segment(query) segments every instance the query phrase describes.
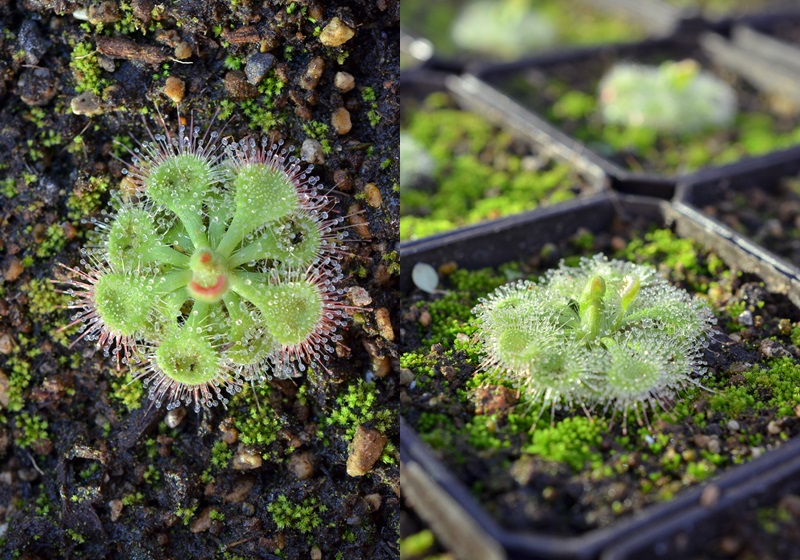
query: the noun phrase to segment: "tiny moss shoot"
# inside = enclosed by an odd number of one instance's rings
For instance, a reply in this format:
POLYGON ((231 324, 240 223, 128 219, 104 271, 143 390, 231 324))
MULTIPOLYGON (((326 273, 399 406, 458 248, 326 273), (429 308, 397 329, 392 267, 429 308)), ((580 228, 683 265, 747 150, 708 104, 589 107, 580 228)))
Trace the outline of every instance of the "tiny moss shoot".
POLYGON ((132 152, 132 165, 126 172, 135 189, 134 197, 116 199, 116 212, 95 223, 98 234, 85 252, 82 269, 67 268, 69 277, 60 281, 73 299, 69 307, 78 311, 69 326, 78 325, 82 331, 77 340, 93 340, 120 363, 131 364, 133 378, 143 380, 156 407, 166 404, 168 409, 193 402, 195 410, 228 402, 227 394, 239 393, 245 382, 273 377, 284 378, 299 375, 312 362, 324 368, 349 314, 341 288, 342 218, 332 217, 334 200, 324 193, 315 176, 281 144, 219 141, 217 133, 181 126, 176 137, 164 124, 164 130, 132 152))

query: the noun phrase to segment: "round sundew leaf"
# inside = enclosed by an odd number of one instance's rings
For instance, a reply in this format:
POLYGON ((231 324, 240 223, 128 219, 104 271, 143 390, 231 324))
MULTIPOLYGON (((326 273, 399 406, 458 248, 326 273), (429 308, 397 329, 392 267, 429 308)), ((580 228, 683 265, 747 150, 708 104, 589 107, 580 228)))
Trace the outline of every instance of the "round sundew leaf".
POLYGON ((132 259, 148 262, 153 259, 147 253, 160 244, 162 237, 158 232, 151 216, 148 212, 140 208, 126 207, 118 213, 108 234, 107 242, 108 258, 109 264, 115 269, 131 268, 132 259))
POLYGON ((94 288, 94 299, 97 312, 109 329, 126 336, 133 336, 148 330, 151 325, 150 321, 151 315, 158 298, 145 279, 137 276, 111 272, 99 277, 94 288))
POLYGON ((193 154, 180 154, 167 157, 160 163, 152 168, 146 180, 146 193, 149 198, 179 214, 190 212, 195 213, 200 213, 203 203, 214 180, 214 175, 212 167, 208 160, 193 154))
POLYGON ((298 195, 294 185, 283 171, 261 163, 243 165, 236 173, 233 183, 236 205, 236 217, 241 223, 245 232, 250 232, 268 223, 286 216, 293 212, 299 205, 298 195))
POLYGON ((194 332, 187 326, 176 329, 162 341, 155 352, 156 363, 163 374, 172 380, 183 385, 190 386, 206 385, 219 378, 221 370, 221 359, 220 355, 207 338, 200 333, 194 332))
POLYGON ((288 346, 293 346, 301 344, 311 336, 323 318, 323 301, 320 293, 316 286, 309 282, 300 280, 273 286, 267 286, 259 300, 253 302, 262 313, 272 335, 278 343, 288 346))
POLYGON ((236 320, 232 321, 228 336, 230 346, 224 353, 224 357, 236 365, 247 366, 260 363, 281 347, 270 334, 268 325, 260 313, 254 312, 244 314, 236 320))

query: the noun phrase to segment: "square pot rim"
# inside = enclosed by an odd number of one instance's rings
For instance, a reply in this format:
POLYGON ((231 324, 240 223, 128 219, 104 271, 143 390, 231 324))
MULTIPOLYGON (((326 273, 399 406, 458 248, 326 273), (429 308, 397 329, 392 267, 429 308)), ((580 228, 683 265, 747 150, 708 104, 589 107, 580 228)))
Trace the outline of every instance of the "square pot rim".
POLYGON ((668 199, 674 196, 676 184, 710 173, 721 173, 732 176, 738 173, 742 167, 769 161, 772 156, 793 150, 800 158, 800 143, 793 146, 759 155, 746 155, 736 161, 722 164, 710 164, 692 171, 668 173, 640 172, 627 169, 596 152, 541 115, 534 108, 526 106, 493 84, 493 79, 499 76, 532 68, 546 70, 552 67, 588 59, 594 56, 612 55, 620 59, 638 52, 653 52, 663 49, 699 49, 711 60, 717 60, 717 56, 733 55, 740 56, 740 51, 730 46, 722 35, 710 30, 688 40, 677 33, 667 37, 653 37, 638 41, 586 47, 538 55, 500 64, 476 64, 469 66, 461 76, 452 76, 447 79, 448 86, 461 94, 471 96, 477 103, 506 114, 507 120, 538 129, 555 143, 600 167, 612 178, 612 188, 624 193, 652 195, 650 191, 655 188, 658 197, 668 199))
MULTIPOLYGON (((438 498, 454 501, 475 523, 469 525, 473 533, 471 541, 485 539, 486 550, 499 550, 497 559, 535 553, 545 558, 587 560, 597 557, 612 544, 616 546, 641 531, 659 535, 658 524, 670 528, 681 523, 680 517, 697 506, 706 487, 716 485, 726 497, 728 491, 750 496, 759 490, 758 478, 790 460, 800 460, 800 437, 790 440, 743 465, 734 465, 711 479, 682 490, 672 501, 650 504, 641 510, 611 524, 576 536, 554 537, 531 531, 513 531, 504 528, 488 514, 466 488, 418 437, 401 415, 401 479, 405 470, 406 484, 413 484, 409 470, 414 463, 416 483, 422 485, 419 491, 426 494, 439 492, 438 498), (419 482, 420 476, 427 477, 424 484, 419 482)), ((665 224, 675 223, 681 236, 697 240, 707 246, 707 240, 680 231, 680 223, 696 222, 697 227, 709 229, 709 236, 719 235, 714 223, 690 212, 684 212, 674 204, 655 198, 605 192, 589 199, 582 199, 554 207, 539 209, 504 219, 495 224, 479 224, 468 229, 443 234, 414 243, 400 245, 401 270, 410 268, 404 263, 409 261, 424 262, 425 255, 455 245, 470 246, 479 238, 525 229, 532 222, 557 219, 568 212, 586 210, 599 205, 611 205, 615 214, 622 206, 645 212, 653 211, 660 214, 665 224)), ((401 275, 400 294, 406 294, 412 289, 407 271, 405 281, 401 275)), ((742 254, 744 248, 736 246, 735 251, 742 254)), ((764 255, 756 254, 748 257, 758 259, 764 255)), ((773 263, 765 262, 764 266, 768 267, 773 263)), ((437 518, 439 524, 447 522, 437 518)))

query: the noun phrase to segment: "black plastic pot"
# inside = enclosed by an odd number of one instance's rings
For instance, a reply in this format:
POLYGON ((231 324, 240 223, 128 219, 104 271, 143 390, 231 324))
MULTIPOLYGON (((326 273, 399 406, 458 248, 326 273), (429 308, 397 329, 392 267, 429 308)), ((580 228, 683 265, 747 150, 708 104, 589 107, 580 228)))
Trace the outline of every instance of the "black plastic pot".
MULTIPOLYGON (((499 111, 479 111, 482 118, 502 129, 509 131, 526 149, 530 148, 531 154, 546 160, 550 159, 567 163, 582 179, 580 196, 590 196, 608 189, 610 180, 602 168, 579 155, 563 151, 560 146, 541 134, 536 129, 521 128, 499 111)), ((401 107, 401 121, 406 119, 409 111, 415 110, 424 99, 432 93, 441 92, 447 93, 459 107, 463 107, 467 110, 474 106, 468 94, 449 90, 446 85, 452 74, 424 69, 402 72, 400 85, 401 107)))
MULTIPOLYGON (((457 11, 457 7, 472 0, 444 0, 427 4, 424 10, 410 11, 400 14, 406 40, 401 39, 401 53, 409 54, 424 64, 427 69, 460 73, 466 67, 477 62, 486 62, 497 61, 499 57, 473 52, 450 52, 452 45, 445 50, 436 47, 437 43, 441 46, 441 37, 432 36, 422 20, 429 17, 432 12, 443 7, 452 6, 453 18, 457 11), (419 56, 413 55, 416 49, 419 56)), ((650 10, 620 8, 619 4, 626 4, 625 0, 576 0, 579 6, 566 6, 565 10, 580 10, 584 15, 588 12, 622 17, 629 21, 639 32, 634 36, 641 37, 648 35, 666 35, 673 32, 680 20, 676 15, 681 12, 669 6, 657 6, 650 10)), ((567 43, 560 43, 544 49, 540 52, 554 51, 572 47, 567 43)), ((449 34, 449 28, 440 30, 439 34, 449 34)), ((442 19, 441 13, 433 17, 442 19)), ((649 3, 655 3, 655 0, 644 0, 649 3)))
POLYGON ((756 185, 767 192, 774 193, 780 180, 800 173, 800 160, 794 150, 772 156, 768 160, 747 162, 741 165, 736 175, 730 176, 723 171, 694 177, 679 185, 672 210, 675 214, 692 217, 692 220, 678 221, 678 231, 681 235, 692 236, 702 230, 714 231, 716 235, 708 238, 708 245, 723 257, 739 255, 748 270, 759 275, 771 291, 787 294, 794 304, 800 307, 800 268, 766 248, 703 212, 701 208, 723 198, 726 192, 741 191, 756 185))
MULTIPOLYGON (((401 483, 404 494, 445 545, 460 559, 500 560, 505 558, 568 559, 591 560, 605 554, 618 554, 607 558, 654 558, 673 549, 663 547, 664 540, 685 527, 684 519, 696 519, 709 508, 715 511, 779 486, 789 472, 800 474, 800 442, 793 441, 746 464, 729 469, 713 480, 682 491, 672 501, 650 505, 640 512, 607 526, 576 537, 557 537, 539 533, 508 531, 485 512, 462 483, 454 477, 406 423, 401 421, 401 483), (635 555, 640 550, 655 551, 655 554, 635 555), (717 496, 711 504, 708 493, 717 496)), ((643 197, 603 193, 590 199, 578 200, 408 244, 401 244, 401 290, 406 293, 412 289, 410 274, 414 264, 422 262, 435 266, 454 260, 460 267, 470 269, 497 265, 535 253, 546 243, 561 240, 582 228, 597 232, 607 231, 612 220, 642 218, 653 224, 674 223, 677 229, 708 247, 716 247, 719 234, 713 223, 692 213, 675 210, 669 202, 643 197)), ((750 253, 735 242, 719 254, 731 266, 765 275, 769 286, 780 284, 781 271, 771 269, 771 257, 754 248, 750 253)))
MULTIPOLYGON (((777 501, 790 492, 796 492, 800 486, 800 440, 793 440, 771 453, 756 465, 755 461, 732 472, 709 485, 703 489, 697 502, 679 515, 659 522, 622 542, 608 548, 601 556, 601 560, 636 560, 651 558, 684 560, 701 550, 714 538, 718 538, 726 533, 729 518, 741 516, 743 512, 777 501)), ((796 549, 791 555, 783 558, 798 558, 796 549)))
MULTIPOLYGON (((559 154, 567 154, 584 159, 602 168, 612 179, 612 187, 624 193, 645 195, 668 199, 672 197, 677 182, 712 172, 735 176, 743 163, 750 159, 769 161, 773 154, 749 157, 730 164, 704 167, 692 172, 669 174, 633 171, 625 168, 618 162, 593 150, 563 131, 544 117, 511 89, 508 82, 518 76, 528 76, 537 83, 545 81, 553 72, 572 68, 580 64, 592 67, 592 79, 601 77, 605 69, 618 60, 646 61, 652 63, 669 59, 694 58, 706 66, 726 67, 736 55, 730 51, 722 38, 711 34, 704 34, 697 40, 672 38, 576 50, 564 53, 555 53, 501 65, 480 65, 472 67, 466 75, 448 78, 448 87, 470 102, 478 111, 499 112, 518 130, 532 130, 532 136, 560 147, 559 154)), ((800 158, 800 147, 792 147, 793 153, 800 158)))

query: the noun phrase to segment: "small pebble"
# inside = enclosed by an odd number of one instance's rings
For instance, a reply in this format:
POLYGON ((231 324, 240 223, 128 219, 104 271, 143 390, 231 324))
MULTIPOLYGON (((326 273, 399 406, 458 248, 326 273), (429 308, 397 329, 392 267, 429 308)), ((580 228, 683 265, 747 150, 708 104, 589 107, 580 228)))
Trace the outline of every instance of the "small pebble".
POLYGON ((767 429, 768 433, 772 435, 776 435, 780 434, 782 430, 780 426, 775 420, 771 420, 768 424, 767 429))
POLYGON ((350 300, 354 306, 361 307, 365 307, 372 303, 372 299, 368 291, 362 287, 358 286, 354 286, 349 289, 349 294, 350 300))
POLYGON ((347 215, 349 216, 348 220, 353 229, 358 236, 365 240, 370 240, 373 238, 369 228, 369 222, 363 214, 362 208, 356 203, 348 207, 347 215))
POLYGON ((401 368, 399 374, 399 380, 401 385, 410 386, 415 380, 415 375, 411 369, 407 368, 401 368))
POLYGON ((300 158, 308 163, 319 164, 325 164, 325 158, 321 143, 315 139, 308 138, 303 141, 300 152, 300 158))
POLYGON ((110 519, 113 523, 117 521, 121 515, 124 505, 122 501, 117 499, 109 501, 110 519))
POLYGON ((395 340, 395 334, 392 326, 390 313, 387 308, 379 308, 375 313, 376 322, 382 337, 390 342, 395 340))
POLYGON ((73 113, 77 115, 82 115, 90 117, 102 114, 104 111, 102 107, 100 98, 94 93, 90 91, 85 91, 71 100, 70 107, 73 113))
POLYGON ((439 280, 438 274, 435 268, 429 264, 420 262, 421 263, 416 263, 412 269, 412 281, 417 288, 428 293, 433 293, 438 286, 439 280))
POLYGON ((309 63, 304 74, 301 78, 299 83, 302 88, 308 90, 312 90, 316 88, 321 78, 325 68, 325 60, 321 57, 313 57, 309 63))
POLYGON ((253 98, 259 95, 258 89, 247 81, 245 73, 241 71, 230 71, 225 74, 224 83, 226 91, 231 99, 235 101, 253 98))
POLYGON ((714 506, 718 502, 721 495, 721 491, 720 487, 714 484, 708 484, 703 490, 701 494, 699 502, 701 506, 709 508, 714 506))
POLYGON ((381 193, 378 187, 373 183, 367 183, 364 188, 365 200, 368 205, 374 208, 379 208, 382 204, 382 198, 381 193))
POLYGON ((426 309, 421 312, 418 321, 420 325, 424 327, 428 327, 431 323, 432 319, 430 312, 426 309))
POLYGON ((180 41, 175 47, 175 57, 180 60, 186 60, 192 56, 192 51, 190 45, 184 41, 180 41))
POLYGON ((50 45, 50 41, 43 39, 41 32, 35 20, 26 18, 21 24, 18 35, 18 43, 19 47, 23 52, 26 65, 36 66, 50 45))
POLYGON ((11 335, 7 333, 3 333, 0 337, 0 353, 7 355, 13 351, 15 345, 14 340, 11 335))
POLYGON ((250 448, 241 446, 237 451, 232 460, 232 467, 236 470, 250 470, 260 468, 263 462, 262 456, 254 450, 250 448))
POLYGON ((732 556, 736 555, 740 551, 742 547, 742 543, 740 539, 734 536, 727 535, 720 538, 719 544, 719 548, 721 552, 727 556, 732 556))
POLYGON ((249 56, 246 61, 245 72, 248 82, 254 85, 258 85, 270 70, 275 66, 276 60, 275 56, 271 54, 258 52, 249 56))
POLYGON ((310 555, 310 559, 313 560, 322 560, 322 553, 320 549, 316 546, 314 546, 311 550, 310 555))
POLYGON ((45 105, 51 101, 56 93, 57 78, 54 72, 46 68, 26 68, 20 75, 17 85, 17 91, 22 101, 29 106, 41 106, 45 105))
POLYGON ((179 426, 186 414, 186 409, 183 407, 178 407, 167 412, 165 419, 166 424, 171 430, 179 426))
POLYGON ((337 189, 343 192, 350 192, 353 187, 353 181, 351 176, 349 172, 345 169, 337 169, 334 173, 334 183, 337 189))
POLYGON ((223 419, 219 426, 220 434, 220 439, 229 445, 235 444, 238 440, 238 431, 234 425, 233 418, 229 417, 223 419))
POLYGON ((255 482, 252 477, 247 476, 238 480, 231 491, 223 496, 224 503, 242 503, 250 493, 255 484, 255 482))
POLYGON ((388 439, 376 430, 366 428, 362 425, 358 425, 357 429, 351 444, 346 466, 347 474, 354 477, 367 474, 381 455, 388 439))
POLYGON ((169 76, 166 80, 163 90, 165 95, 175 103, 178 104, 183 100, 185 92, 185 84, 183 80, 174 76, 169 76))
POLYGON ((7 262, 6 268, 4 269, 3 274, 4 279, 8 282, 12 282, 16 280, 22 273, 24 271, 24 267, 19 259, 15 257, 11 257, 7 262))
POLYGON ((8 376, 0 369, 0 405, 3 408, 7 408, 9 403, 9 396, 10 382, 8 376))
POLYGON ((349 111, 345 107, 340 107, 334 111, 331 118, 331 123, 337 134, 342 135, 347 134, 353 128, 349 111))
POLYGON ((734 420, 729 420, 727 424, 727 428, 731 431, 737 431, 740 429, 740 425, 738 421, 734 420))
POLYGON ((334 79, 334 87, 343 93, 345 93, 351 90, 355 87, 355 80, 353 76, 349 73, 345 72, 337 72, 334 79))
POLYGON ((753 326, 753 316, 751 311, 746 310, 741 313, 737 316, 737 321, 740 325, 749 326, 753 326))
POLYGON ((289 471, 299 480, 306 480, 312 477, 315 471, 314 462, 314 456, 310 451, 294 452, 289 459, 289 471))
POLYGON ((93 3, 89 5, 87 15, 88 20, 92 25, 103 24, 110 24, 119 21, 121 18, 118 7, 116 2, 111 0, 106 0, 97 4, 93 3))
POLYGON ((192 533, 198 533, 206 531, 211 527, 212 521, 210 515, 212 511, 216 511, 214 507, 207 507, 200 512, 197 517, 192 520, 189 525, 189 528, 192 533))
POLYGON ((338 17, 334 17, 322 30, 319 37, 320 42, 324 45, 330 47, 337 47, 343 44, 349 40, 355 35, 355 31, 349 27, 338 17))

